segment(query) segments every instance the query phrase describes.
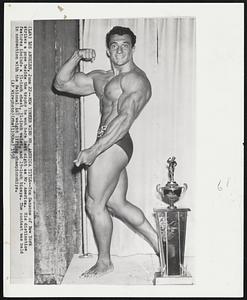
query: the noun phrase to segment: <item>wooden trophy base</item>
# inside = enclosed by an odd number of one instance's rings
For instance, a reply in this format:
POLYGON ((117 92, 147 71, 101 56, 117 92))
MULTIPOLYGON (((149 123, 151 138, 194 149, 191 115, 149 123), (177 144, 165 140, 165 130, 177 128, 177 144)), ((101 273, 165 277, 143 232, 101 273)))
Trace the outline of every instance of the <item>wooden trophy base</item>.
POLYGON ((192 276, 189 274, 185 275, 187 276, 172 275, 168 276, 163 276, 163 278, 160 274, 160 272, 156 272, 154 276, 154 280, 153 281, 154 285, 192 285, 193 283, 192 276))

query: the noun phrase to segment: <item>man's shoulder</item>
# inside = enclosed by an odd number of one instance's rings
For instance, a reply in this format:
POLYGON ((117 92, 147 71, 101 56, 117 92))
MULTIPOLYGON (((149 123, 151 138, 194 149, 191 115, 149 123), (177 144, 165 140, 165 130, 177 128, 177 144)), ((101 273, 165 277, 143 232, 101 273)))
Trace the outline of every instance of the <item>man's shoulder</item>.
POLYGON ((124 77, 128 80, 142 80, 140 81, 144 80, 148 80, 148 79, 144 71, 139 68, 136 68, 132 70, 127 73, 126 73, 124 77))
POLYGON ((123 76, 122 85, 125 87, 142 88, 144 87, 148 89, 151 87, 149 80, 146 75, 144 71, 143 71, 139 68, 135 69, 133 69, 133 70, 127 73, 123 76))

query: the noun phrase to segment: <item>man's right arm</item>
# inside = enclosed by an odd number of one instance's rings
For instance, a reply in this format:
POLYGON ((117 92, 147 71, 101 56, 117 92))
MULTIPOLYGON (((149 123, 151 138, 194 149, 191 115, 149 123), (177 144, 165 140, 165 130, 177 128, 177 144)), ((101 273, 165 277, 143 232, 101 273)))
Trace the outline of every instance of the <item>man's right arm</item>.
POLYGON ((66 92, 78 95, 85 96, 94 93, 93 76, 96 71, 91 72, 87 74, 80 72, 75 71, 78 64, 81 59, 88 61, 93 61, 95 58, 95 51, 92 49, 83 49, 75 51, 73 55, 65 62, 58 72, 55 78, 54 83, 54 87, 59 91, 66 92))

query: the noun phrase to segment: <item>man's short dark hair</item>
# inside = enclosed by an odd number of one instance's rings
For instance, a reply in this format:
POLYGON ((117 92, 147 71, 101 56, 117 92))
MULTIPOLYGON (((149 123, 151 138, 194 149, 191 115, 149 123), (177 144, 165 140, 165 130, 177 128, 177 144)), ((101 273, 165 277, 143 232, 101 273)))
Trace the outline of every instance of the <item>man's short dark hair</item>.
POLYGON ((132 47, 135 45, 136 41, 136 35, 129 29, 131 28, 119 26, 114 26, 106 35, 106 44, 107 48, 109 48, 109 44, 111 36, 115 34, 119 35, 123 35, 126 34, 130 36, 131 40, 132 47))

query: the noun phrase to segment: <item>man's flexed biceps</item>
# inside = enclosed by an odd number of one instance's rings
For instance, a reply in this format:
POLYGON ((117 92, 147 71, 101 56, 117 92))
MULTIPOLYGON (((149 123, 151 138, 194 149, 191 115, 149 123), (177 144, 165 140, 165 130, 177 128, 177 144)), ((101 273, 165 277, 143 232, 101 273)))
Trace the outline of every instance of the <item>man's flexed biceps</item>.
POLYGON ((107 55, 110 61, 111 70, 95 70, 87 74, 75 71, 80 59, 93 62, 96 57, 95 50, 90 48, 77 50, 63 65, 56 76, 54 85, 58 90, 84 96, 95 93, 100 101, 101 118, 96 140, 91 147, 81 150, 74 162, 77 167, 81 165, 87 166, 86 209, 91 221, 98 250, 98 260, 94 266, 82 274, 83 277, 99 276, 113 270, 110 253, 110 249, 112 230, 112 222, 110 212, 123 221, 134 231, 138 231, 158 255, 159 251, 156 232, 139 208, 125 199, 128 185, 126 167, 132 157, 133 149, 133 144, 129 131, 133 123, 151 97, 151 85, 145 73, 133 62, 133 54, 135 49, 136 37, 130 29, 125 27, 116 26, 106 34, 107 55))

